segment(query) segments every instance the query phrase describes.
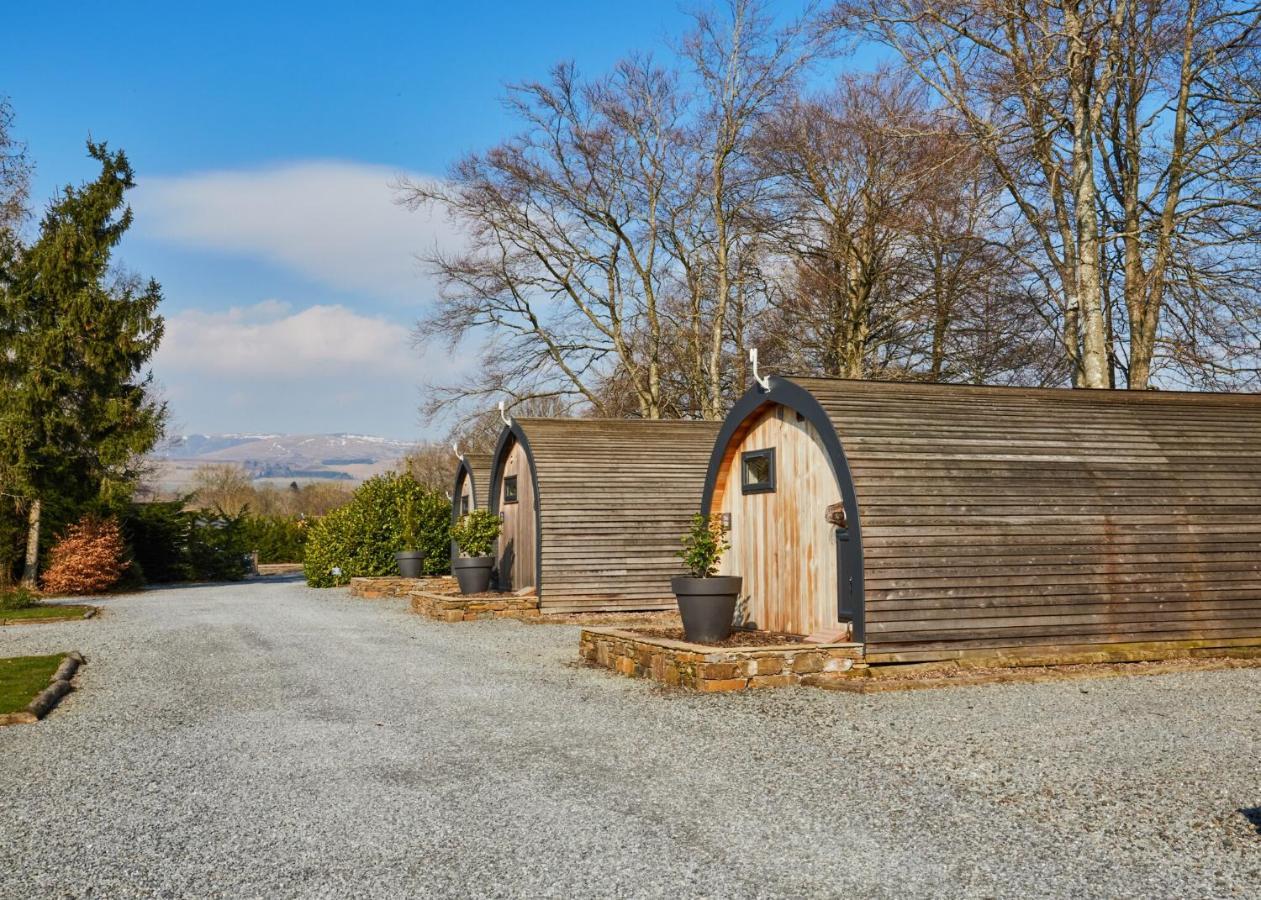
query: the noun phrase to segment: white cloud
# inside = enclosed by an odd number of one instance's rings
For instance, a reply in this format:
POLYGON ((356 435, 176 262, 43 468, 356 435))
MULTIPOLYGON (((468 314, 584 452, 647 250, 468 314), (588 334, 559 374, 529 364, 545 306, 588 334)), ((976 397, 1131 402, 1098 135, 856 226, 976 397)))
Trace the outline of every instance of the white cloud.
POLYGON ((153 366, 160 377, 177 372, 234 377, 312 377, 343 373, 418 377, 425 365, 411 345, 407 327, 378 316, 363 315, 339 305, 317 305, 294 311, 288 304, 272 299, 247 307, 237 307, 221 312, 185 311, 167 317, 166 332, 153 366))
POLYGON ((426 177, 375 165, 331 161, 295 163, 245 171, 218 171, 142 179, 133 198, 138 230, 147 237, 188 247, 232 253, 277 264, 310 279, 342 290, 361 291, 414 301, 431 299, 437 291, 415 258, 438 247, 449 251, 460 244, 458 230, 439 209, 411 212, 396 204, 392 185, 402 174, 417 180, 426 177))
POLYGON ((310 305, 299 309, 278 300, 269 300, 224 311, 188 310, 166 316, 167 331, 152 365, 163 396, 169 400, 180 430, 214 432, 363 433, 412 440, 441 433, 448 423, 419 419, 424 382, 453 380, 474 361, 466 354, 427 349, 423 354, 411 346, 408 326, 382 316, 360 313, 339 305, 310 305))

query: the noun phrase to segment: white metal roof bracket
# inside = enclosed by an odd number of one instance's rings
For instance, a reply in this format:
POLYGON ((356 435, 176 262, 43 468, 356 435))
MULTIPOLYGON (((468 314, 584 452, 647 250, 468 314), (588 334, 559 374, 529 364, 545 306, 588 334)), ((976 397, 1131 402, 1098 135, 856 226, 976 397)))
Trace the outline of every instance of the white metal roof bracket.
POLYGON ((760 376, 758 362, 758 348, 750 348, 749 353, 749 357, 752 367, 752 374, 755 381, 763 391, 770 391, 769 377, 760 376))

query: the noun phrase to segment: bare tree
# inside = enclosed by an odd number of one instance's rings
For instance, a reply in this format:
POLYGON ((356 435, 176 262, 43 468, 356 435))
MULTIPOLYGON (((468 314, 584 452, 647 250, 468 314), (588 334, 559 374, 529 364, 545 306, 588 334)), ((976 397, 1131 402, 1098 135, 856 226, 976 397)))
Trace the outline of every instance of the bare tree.
POLYGON ((1225 224, 1256 212, 1258 8, 1220 0, 973 0, 945 5, 915 0, 844 0, 836 6, 836 24, 891 46, 965 124, 995 170, 1033 241, 1021 254, 1033 296, 1047 296, 1046 318, 1057 322, 1075 384, 1094 388, 1113 385, 1119 368, 1132 388, 1147 387, 1162 334, 1170 358, 1193 370, 1231 369, 1257 319, 1240 290, 1240 256, 1255 257, 1255 227, 1225 224))
POLYGON ((940 190, 933 182, 950 171, 949 156, 962 150, 949 146, 921 91, 896 74, 880 73, 873 76, 843 76, 834 92, 788 104, 759 136, 759 158, 765 178, 777 187, 774 200, 763 209, 763 227, 775 240, 775 252, 788 260, 788 284, 775 297, 776 314, 761 332, 773 359, 786 361, 790 367, 856 379, 905 367, 906 331, 913 321, 916 298, 909 234, 923 216, 921 199, 940 190))
POLYGON ((760 236, 751 226, 762 186, 748 153, 753 134, 786 96, 820 44, 803 20, 775 28, 757 0, 730 0, 720 15, 701 12, 681 49, 687 71, 669 71, 643 56, 628 58, 606 78, 584 82, 570 65, 556 67, 549 82, 520 85, 510 92, 509 107, 526 126, 517 137, 458 162, 445 182, 401 184, 401 198, 413 207, 437 202, 467 234, 470 246, 459 255, 428 257, 444 286, 441 301, 418 327, 418 339, 458 342, 473 335, 489 336, 481 367, 469 382, 436 390, 430 412, 459 400, 555 398, 571 407, 606 415, 615 409, 646 418, 680 415, 720 416, 731 393, 743 388, 743 349, 748 311, 762 284, 756 269, 760 236))
POLYGON ((457 461, 451 446, 443 442, 426 442, 417 446, 400 461, 398 469, 409 474, 419 483, 435 491, 445 494, 450 492, 453 482, 457 461))
POLYGON ((25 145, 15 138, 12 131, 14 116, 12 108, 7 98, 0 96, 0 240, 6 235, 16 240, 15 232, 28 215, 28 202, 31 167, 25 145))
POLYGON ((1227 386, 1256 378, 1259 310, 1254 284, 1260 274, 1257 257, 1261 207, 1261 27, 1261 9, 1218 0, 1136 0, 1124 6, 1118 29, 1115 87, 1101 116, 1101 163, 1106 191, 1102 203, 1111 243, 1108 248, 1119 285, 1116 330, 1125 337, 1118 360, 1131 388, 1147 388, 1161 360, 1183 380, 1227 386))
POLYGON ((403 184, 403 199, 412 205, 438 202, 466 229, 470 248, 455 256, 434 256, 428 259, 445 284, 439 307, 419 326, 419 338, 459 340, 485 325, 494 330, 477 381, 441 398, 488 398, 504 393, 515 401, 543 397, 565 398, 600 408, 599 383, 614 369, 622 372, 642 417, 661 416, 660 355, 665 338, 660 299, 665 263, 659 231, 663 192, 682 162, 681 101, 673 77, 644 57, 623 62, 609 78, 588 84, 579 80, 572 66, 557 66, 550 82, 526 84, 512 89, 509 106, 526 125, 525 132, 483 154, 468 155, 455 166, 447 182, 403 184))
POLYGON ((208 464, 200 466, 194 471, 192 480, 193 492, 193 504, 201 508, 217 510, 229 516, 240 515, 256 498, 251 478, 241 466, 234 464, 208 464))
POLYGON ((701 10, 694 15, 695 26, 681 47, 699 87, 700 104, 693 129, 695 149, 691 180, 683 181, 690 203, 681 205, 695 216, 684 234, 672 229, 669 247, 685 276, 691 360, 694 368, 692 391, 702 418, 722 418, 729 394, 744 388, 745 331, 762 282, 757 270, 763 232, 756 225, 769 187, 764 171, 758 166, 754 148, 757 131, 769 125, 782 107, 793 100, 801 74, 826 50, 825 33, 813 28, 809 13, 778 27, 762 0, 730 0, 715 10, 701 10), (734 377, 726 373, 724 351, 730 346, 734 377))

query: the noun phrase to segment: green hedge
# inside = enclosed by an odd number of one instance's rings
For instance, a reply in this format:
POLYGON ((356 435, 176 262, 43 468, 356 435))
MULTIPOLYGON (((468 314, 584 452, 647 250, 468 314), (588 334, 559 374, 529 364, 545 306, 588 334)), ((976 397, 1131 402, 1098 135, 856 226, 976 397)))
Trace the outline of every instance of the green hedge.
POLYGON ((243 523, 244 541, 250 551, 258 550, 260 563, 299 563, 303 561, 309 526, 308 520, 299 517, 247 515, 243 523))
POLYGON ((351 577, 392 575, 397 572, 394 554, 402 549, 417 549, 425 552, 424 573, 431 575, 449 573, 451 505, 442 493, 425 487, 408 474, 387 473, 368 480, 356 490, 350 503, 330 513, 310 527, 304 559, 307 583, 316 588, 346 584, 351 577), (415 517, 420 547, 403 548, 403 512, 409 507, 415 517))
POLYGON ((246 574, 245 555, 253 549, 247 542, 243 515, 231 516, 203 511, 184 510, 185 499, 168 502, 134 504, 122 520, 123 531, 138 569, 146 582, 159 583, 186 581, 220 581, 241 580, 246 574))

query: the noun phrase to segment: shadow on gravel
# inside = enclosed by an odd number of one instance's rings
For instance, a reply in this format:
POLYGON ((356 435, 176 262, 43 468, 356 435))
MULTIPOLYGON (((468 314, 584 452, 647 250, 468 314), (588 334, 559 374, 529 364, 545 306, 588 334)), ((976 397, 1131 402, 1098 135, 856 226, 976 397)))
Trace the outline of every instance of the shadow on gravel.
POLYGON ((1242 808, 1238 810, 1243 816, 1257 831, 1261 836, 1261 806, 1247 808, 1242 808))
POLYGON ((260 576, 251 576, 239 581, 215 581, 158 583, 146 585, 140 589, 139 593, 165 593, 194 590, 200 590, 247 585, 267 585, 305 583, 305 576, 300 573, 260 576))

